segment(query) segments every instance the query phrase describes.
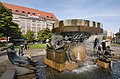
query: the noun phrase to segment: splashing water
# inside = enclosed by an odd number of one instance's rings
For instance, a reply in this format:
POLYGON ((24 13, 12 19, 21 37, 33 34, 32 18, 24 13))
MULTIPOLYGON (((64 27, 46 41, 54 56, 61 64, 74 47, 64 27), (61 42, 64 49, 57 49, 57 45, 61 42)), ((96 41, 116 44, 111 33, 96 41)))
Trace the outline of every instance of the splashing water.
POLYGON ((112 71, 113 76, 119 77, 120 79, 120 61, 116 62, 113 62, 112 71))
POLYGON ((72 72, 80 73, 85 72, 91 71, 97 68, 98 68, 98 66, 92 63, 95 63, 92 61, 87 61, 83 63, 83 66, 77 69, 74 69, 72 72))

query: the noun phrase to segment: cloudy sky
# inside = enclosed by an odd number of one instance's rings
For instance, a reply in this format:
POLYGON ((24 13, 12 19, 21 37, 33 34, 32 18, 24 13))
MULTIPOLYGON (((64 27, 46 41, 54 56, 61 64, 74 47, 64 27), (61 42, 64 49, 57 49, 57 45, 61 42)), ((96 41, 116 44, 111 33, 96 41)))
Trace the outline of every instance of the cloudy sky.
POLYGON ((0 0, 0 2, 5 2, 7 3, 14 4, 27 7, 33 8, 43 11, 51 12, 55 14, 58 19, 58 20, 67 19, 85 19, 95 21, 101 22, 104 26, 104 29, 109 30, 110 30, 115 33, 119 31, 118 30, 120 27, 120 0, 0 0))

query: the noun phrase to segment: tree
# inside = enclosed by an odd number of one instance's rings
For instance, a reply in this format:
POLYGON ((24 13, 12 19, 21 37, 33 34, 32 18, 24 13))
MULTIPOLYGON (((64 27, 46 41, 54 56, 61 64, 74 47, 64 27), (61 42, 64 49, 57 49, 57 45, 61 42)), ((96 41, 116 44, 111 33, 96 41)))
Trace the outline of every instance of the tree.
POLYGON ((102 40, 106 40, 107 38, 107 36, 103 36, 102 40))
POLYGON ((46 41, 44 40, 48 39, 51 39, 51 32, 49 28, 47 28, 40 30, 38 33, 38 40, 46 41))
POLYGON ((108 36, 107 38, 111 40, 112 42, 113 40, 112 36, 108 36))
POLYGON ((18 24, 17 24, 12 21, 12 16, 13 18, 12 13, 13 12, 9 11, 11 10, 3 6, 1 2, 0 3, 0 37, 21 37, 21 34, 20 30, 18 26, 18 24))
POLYGON ((33 41, 34 39, 34 32, 30 30, 29 29, 25 35, 26 37, 29 41, 33 41))

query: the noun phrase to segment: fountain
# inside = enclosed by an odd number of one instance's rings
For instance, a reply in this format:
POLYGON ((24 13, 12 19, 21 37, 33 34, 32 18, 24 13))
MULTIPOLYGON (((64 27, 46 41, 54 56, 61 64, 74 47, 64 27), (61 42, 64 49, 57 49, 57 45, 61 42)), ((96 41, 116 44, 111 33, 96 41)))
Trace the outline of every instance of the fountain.
MULTIPOLYGON (((89 42, 89 40, 85 40, 87 41, 85 45, 85 43, 74 43, 70 44, 72 45, 71 49, 70 58, 72 61, 72 63, 70 63, 66 57, 65 53, 66 52, 61 49, 58 51, 59 50, 55 50, 47 49, 47 54, 45 59, 44 62, 47 65, 42 64, 41 63, 37 72, 40 72, 37 75, 37 79, 75 79, 73 78, 80 79, 116 79, 120 78, 120 73, 119 75, 120 67, 119 69, 120 65, 120 61, 116 62, 112 62, 113 64, 112 68, 110 69, 106 67, 108 66, 104 66, 103 64, 103 68, 102 65, 101 64, 97 64, 95 62, 94 60, 97 60, 95 55, 94 54, 93 49, 91 52, 90 49, 92 49, 88 47, 92 47, 91 45, 87 45, 89 42), (55 60, 54 59, 55 56, 57 56, 55 60), (57 60, 58 58, 62 58, 58 60, 57 60), (80 50, 80 48, 82 49, 84 50, 80 50), (105 67, 107 68, 105 69, 104 69, 105 67), (62 70, 64 72, 61 72, 62 70), (58 72, 59 70, 60 72, 58 72)), ((97 61, 97 63, 99 62, 100 61, 97 61)), ((92 41, 91 39, 90 43, 92 41)), ((105 64, 106 62, 103 63, 105 64)), ((101 63, 101 60, 100 62, 101 63)))
MULTIPOLYGON (((102 41, 102 35, 100 30, 102 29, 100 28, 96 29, 98 31, 94 32, 91 30, 90 29, 95 29, 93 27, 87 27, 90 28, 87 30, 86 29, 88 28, 85 26, 79 27, 78 25, 74 25, 74 24, 78 24, 81 22, 77 23, 73 23, 74 29, 71 28, 70 23, 67 28, 67 23, 63 22, 60 22, 59 26, 52 30, 53 31, 52 36, 52 38, 51 42, 49 41, 46 51, 46 56, 44 60, 44 64, 46 65, 41 66, 41 63, 38 70, 38 72, 37 79, 76 79, 74 78, 79 79, 116 79, 120 78, 120 75, 118 71, 117 73, 117 69, 120 70, 119 67, 118 69, 120 63, 115 63, 113 62, 111 63, 112 59, 110 59, 110 63, 107 62, 100 59, 98 55, 97 56, 98 51, 95 50, 94 52, 93 48, 93 44, 92 44, 96 37, 97 39, 98 37, 99 41, 102 41), (111 64, 115 65, 110 69, 108 68, 110 68, 110 64, 111 64), (89 31, 90 31, 90 33, 86 33, 84 32, 89 31), (85 28, 84 30, 80 29, 84 27, 85 28), (80 32, 78 31, 82 31, 82 33, 80 32), (98 34, 96 33, 99 32, 98 34), (42 72, 42 76, 41 74, 42 72), (58 72, 59 71, 61 72, 58 72)), ((76 20, 75 22, 77 22, 76 20)), ((67 22, 69 23, 71 22, 67 22)))
POLYGON ((52 39, 56 39, 51 41, 52 43, 52 48, 47 47, 49 48, 45 49, 47 50, 46 55, 46 57, 44 61, 45 64, 53 68, 59 70, 57 71, 72 70, 78 67, 80 65, 76 62, 80 62, 84 60, 85 60, 86 56, 86 49, 85 44, 81 44, 69 43, 64 42, 64 45, 60 38, 62 37, 59 35, 56 37, 56 35, 52 35, 52 37, 55 37, 52 39), (57 40, 57 42, 62 42, 62 43, 58 45, 59 44, 55 44, 56 41, 54 40, 57 40))
MULTIPOLYGON (((94 42, 95 38, 98 38, 99 40, 98 44, 102 39, 102 36, 104 36, 100 34, 98 35, 92 35, 88 37, 90 38, 86 39, 83 39, 85 40, 81 43, 79 42, 75 42, 67 39, 71 39, 70 38, 66 36, 64 37, 58 33, 57 34, 55 33, 52 34, 52 38, 51 42, 48 42, 52 45, 50 46, 48 46, 46 50, 47 51, 46 56, 44 63, 49 66, 53 68, 59 70, 57 71, 71 70, 75 69, 82 65, 86 59, 87 61, 89 57, 90 58, 86 50, 86 45, 92 42, 94 42)), ((110 63, 105 63, 101 61, 97 60, 97 64, 106 68, 108 68, 109 64, 110 63)), ((80 35, 81 37, 81 34, 80 35)))

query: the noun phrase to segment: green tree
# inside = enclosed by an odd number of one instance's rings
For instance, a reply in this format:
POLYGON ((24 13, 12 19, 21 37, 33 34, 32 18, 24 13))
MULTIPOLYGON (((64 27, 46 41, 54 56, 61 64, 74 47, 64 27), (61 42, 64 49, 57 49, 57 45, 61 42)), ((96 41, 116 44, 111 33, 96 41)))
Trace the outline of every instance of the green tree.
POLYGON ((103 36, 102 40, 106 40, 107 38, 107 36, 103 36))
POLYGON ((17 24, 12 21, 12 16, 13 18, 12 13, 13 12, 9 11, 11 10, 3 6, 1 2, 0 3, 0 37, 20 37, 21 35, 20 28, 19 30, 18 24, 17 24))
POLYGON ((30 30, 28 30, 26 34, 25 33, 25 37, 30 41, 33 41, 34 39, 34 32, 30 30))
POLYGON ((107 38, 111 40, 112 42, 113 40, 112 36, 108 36, 107 38))
POLYGON ((47 39, 51 39, 51 32, 49 28, 47 28, 40 30, 38 33, 38 40, 42 40, 45 41, 47 39))

